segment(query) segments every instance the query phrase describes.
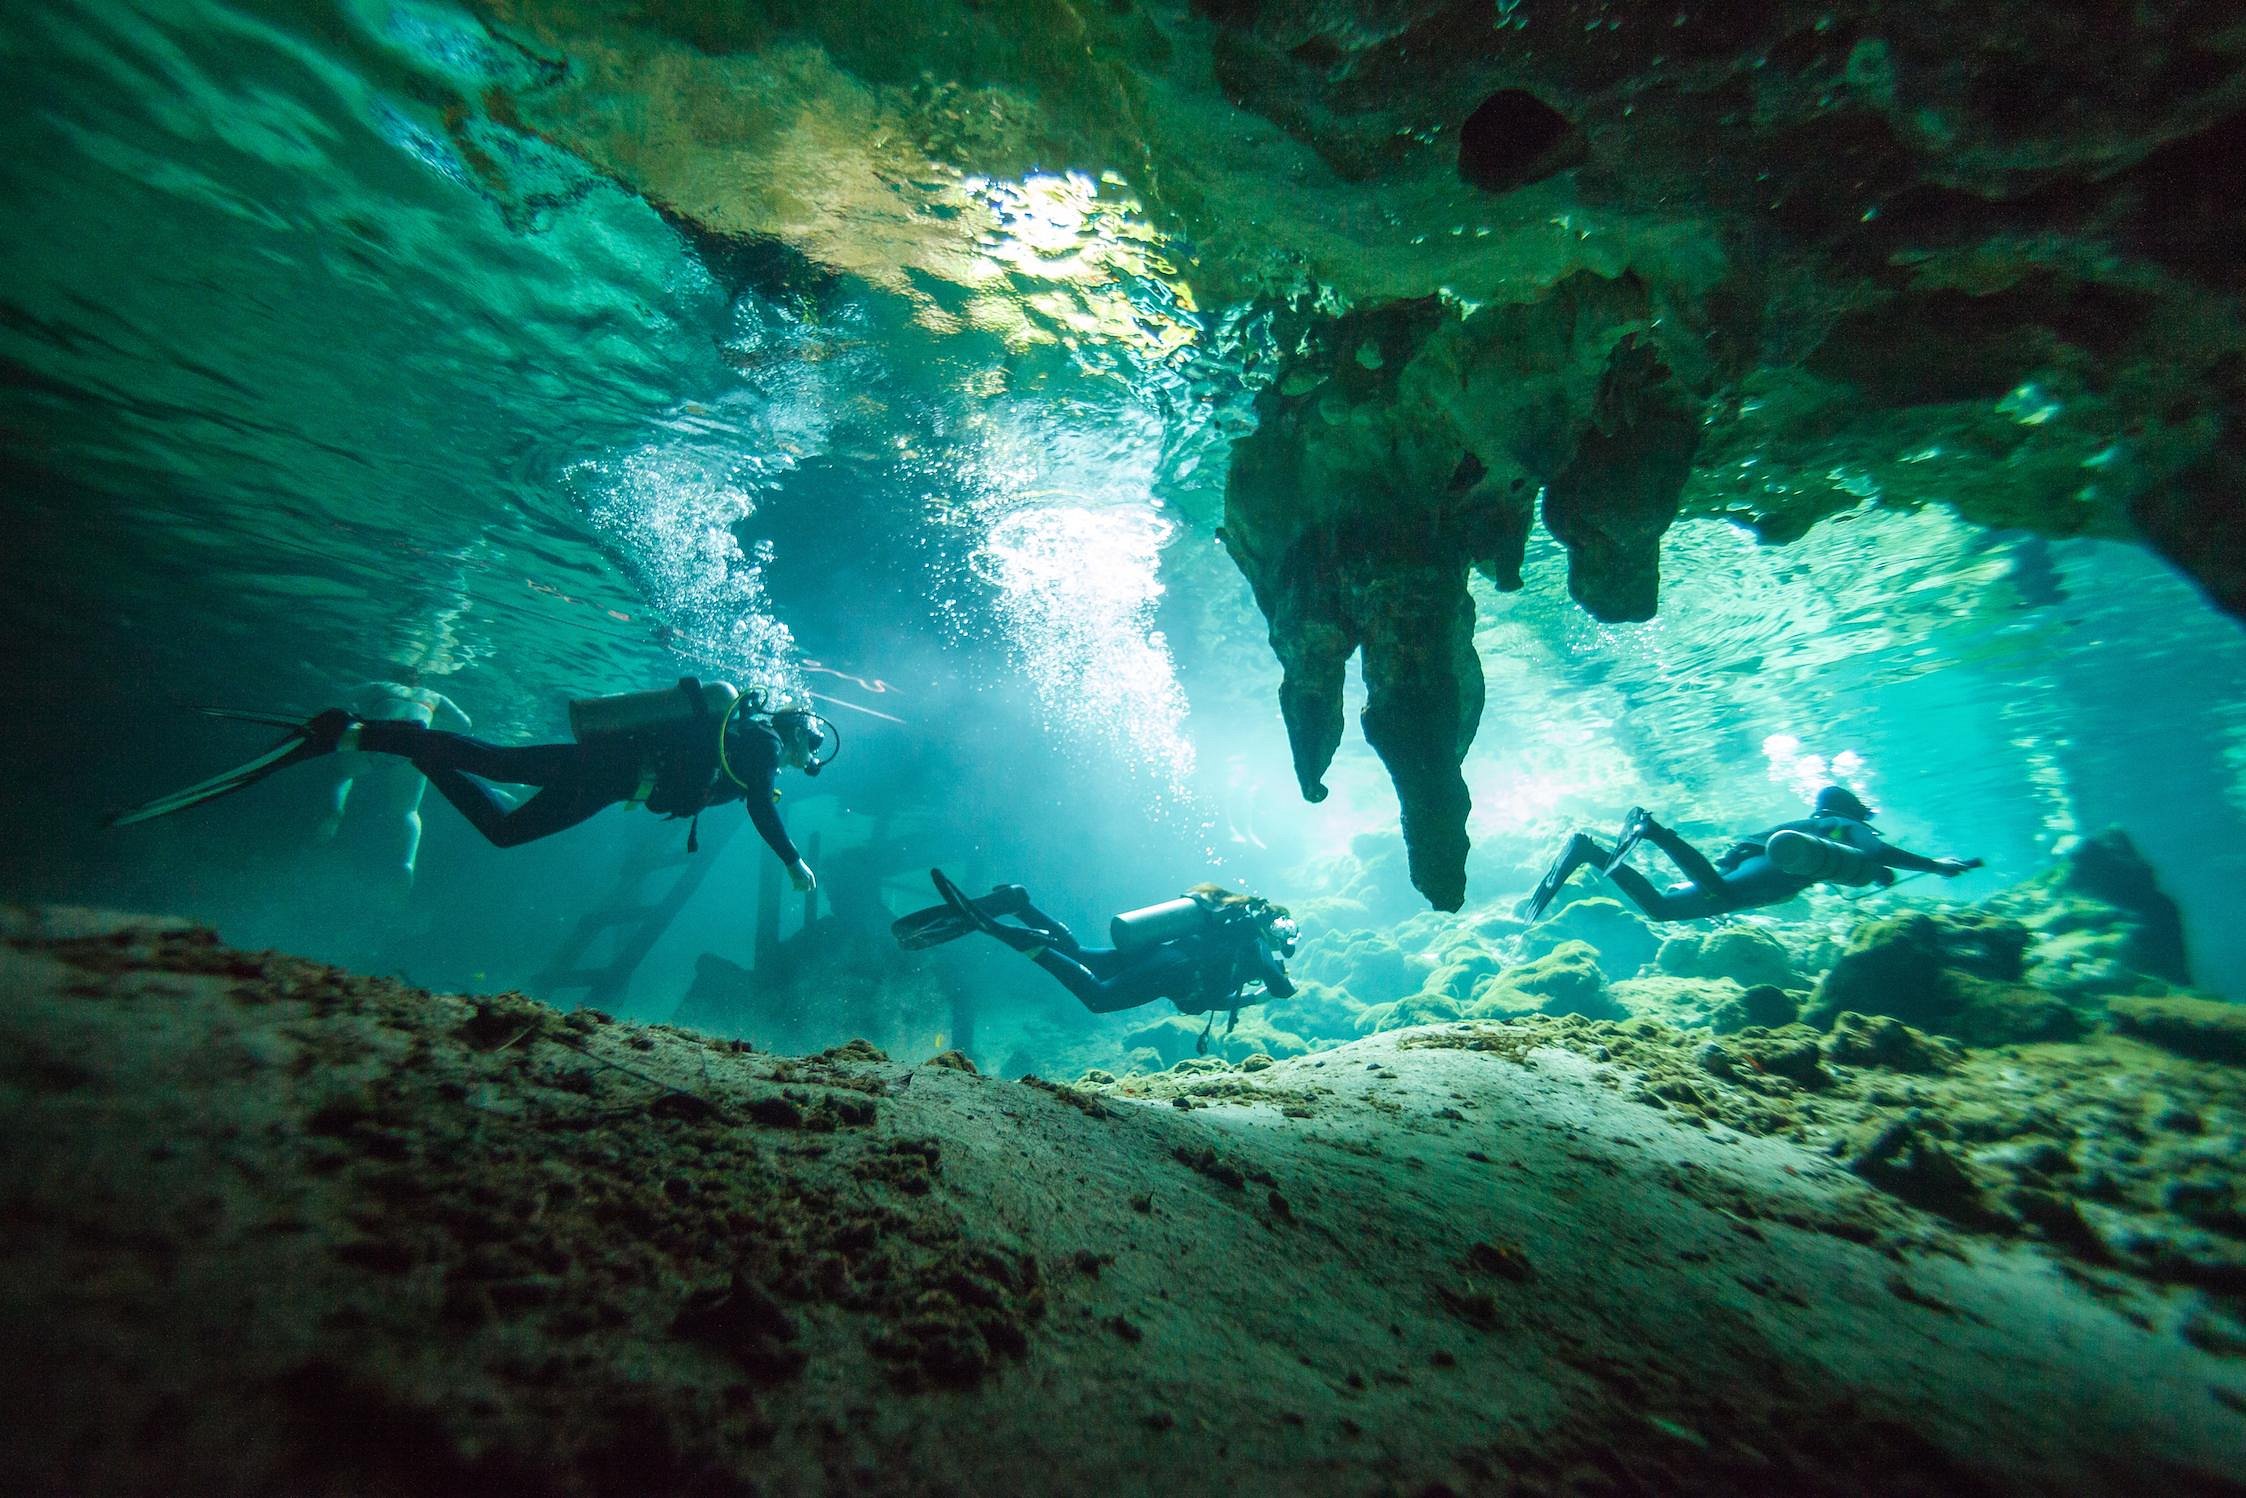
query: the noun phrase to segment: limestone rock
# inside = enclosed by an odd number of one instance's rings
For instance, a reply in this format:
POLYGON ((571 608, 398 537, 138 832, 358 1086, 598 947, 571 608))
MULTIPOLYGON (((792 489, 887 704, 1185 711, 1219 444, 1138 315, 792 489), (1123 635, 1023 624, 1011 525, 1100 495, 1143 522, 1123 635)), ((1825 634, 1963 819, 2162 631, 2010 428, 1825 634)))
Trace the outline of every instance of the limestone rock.
POLYGON ((2246 1005, 2201 998, 2138 996, 2109 1000, 2108 1012, 2117 1030, 2191 1058, 2246 1065, 2246 1005))
POLYGON ((1681 976, 1729 978, 1746 988, 1767 984, 1783 989, 1797 989, 1806 986, 1790 951, 1775 936, 1757 927, 1736 925, 1709 932, 1685 932, 1661 942, 1655 961, 1661 971, 1681 976))
POLYGON ((1936 1071, 1943 1063, 1939 1052, 1924 1036, 1891 1016, 1869 1016, 1846 1011, 1836 1017, 1823 1048, 1826 1059, 1836 1065, 1856 1067, 1877 1067, 1906 1072, 1936 1071))
POLYGON ((1736 1028, 1758 1027, 1774 1029, 1794 1023, 1799 1016, 1799 1005, 1792 995, 1776 985, 1764 983, 1747 988, 1733 1005, 1728 1006, 1718 1028, 1723 1028, 1726 1021, 1736 1018, 1736 1028))
POLYGON ((1848 948, 1821 981, 1807 1018, 1819 1027, 1830 1027, 1843 1012, 1892 1016, 1918 1028, 1981 1045, 2072 1038, 2088 1028, 2084 1016, 2058 998, 2019 981, 2028 934, 2018 923, 1984 916, 1914 913, 1867 923, 1852 935, 1848 948))
POLYGON ((1545 523, 1568 553, 1570 592, 1599 618, 1651 619, 1658 589, 1658 541, 1675 515, 1699 436, 1698 402, 1675 377, 1655 343, 1656 311, 1637 279, 1577 273, 1528 301, 1501 301, 1455 320, 1431 297, 1349 315, 1314 333, 1257 403, 1257 428, 1234 448, 1221 536, 1263 611, 1282 670, 1280 703, 1303 796, 1316 803, 1340 740, 1347 661, 1361 649, 1367 698, 1360 727, 1390 773, 1399 801, 1412 882, 1437 909, 1457 910, 1464 902, 1469 798, 1458 768, 1479 727, 1485 694, 1466 579, 1473 569, 1517 589, 1535 494, 1543 492, 1545 523))
POLYGON ((1572 939, 1587 942, 1597 951, 1600 968, 1611 983, 1633 978, 1664 944, 1650 923, 1615 899, 1594 895, 1572 899, 1526 933, 1522 949, 1530 956, 1539 956, 1572 939))
POLYGON ((1624 1013, 1607 991, 1594 948, 1580 941, 1567 943, 1552 952, 1486 980, 1475 989, 1474 1001, 1464 1012, 1474 1018, 1502 1018, 1530 1013, 1553 1015, 1580 1015, 1592 1018, 1620 1018, 1624 1013))
POLYGON ((2159 888, 2154 872, 2124 831, 2111 829, 2069 845, 2053 868, 1989 900, 1988 909, 2020 921, 2036 938, 2028 957, 2028 976, 2040 986, 2062 994, 2086 996, 2163 990, 2192 981, 2181 918, 2177 904, 2159 888))

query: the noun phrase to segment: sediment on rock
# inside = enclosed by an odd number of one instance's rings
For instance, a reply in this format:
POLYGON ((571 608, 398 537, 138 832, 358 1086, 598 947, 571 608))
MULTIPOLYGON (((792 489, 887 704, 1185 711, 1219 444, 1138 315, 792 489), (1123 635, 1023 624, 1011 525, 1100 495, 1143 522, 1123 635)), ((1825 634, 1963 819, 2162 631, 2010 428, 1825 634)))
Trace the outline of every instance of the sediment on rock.
MULTIPOLYGON (((1560 1018, 1425 1027, 1288 1060, 1198 1058, 1163 1076, 1019 1086, 936 1060, 908 1067, 861 1042, 785 1059, 689 1031, 558 1012, 512 995, 450 998, 269 953, 233 952, 199 929, 60 913, 9 915, 0 1094, 9 1223, 0 1323, 42 1397, 11 1402, 10 1453, 30 1488, 99 1494, 209 1488, 245 1493, 967 1490, 1235 1492, 1279 1484, 1313 1498, 1383 1489, 1563 1495, 1596 1483, 1681 1494, 2218 1491, 2235 1476, 2240 1325, 2213 1296, 2184 1305, 2094 1265, 2056 1276, 2039 1250, 1994 1247, 1958 1216, 1925 1215, 1812 1149, 1724 1126, 1737 1098, 1838 1097, 1859 1086, 1787 1036, 1738 1038, 1740 1084, 1666 1072, 1672 1048, 1643 1025, 1560 1018)), ((1961 1120, 1872 1154, 1901 1168, 1963 1152, 1961 1120)), ((2217 1232, 2228 1210, 2212 1177, 2169 1195, 2217 1232)), ((2049 1151, 2023 1151, 2021 1171, 2057 1172, 2049 1151)))

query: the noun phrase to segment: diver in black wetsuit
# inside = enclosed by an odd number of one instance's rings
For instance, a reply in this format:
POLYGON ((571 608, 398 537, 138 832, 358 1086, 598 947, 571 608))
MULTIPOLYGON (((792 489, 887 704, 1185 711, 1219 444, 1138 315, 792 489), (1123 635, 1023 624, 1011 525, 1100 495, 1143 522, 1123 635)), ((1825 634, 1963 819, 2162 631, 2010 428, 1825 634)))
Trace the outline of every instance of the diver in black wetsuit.
POLYGON ((342 709, 329 709, 299 724, 268 714, 221 712, 221 716, 289 726, 292 736, 245 766, 113 818, 112 826, 148 820, 236 791, 288 765, 344 749, 399 756, 412 764, 496 847, 513 847, 565 831, 611 805, 643 805, 662 816, 697 818, 702 810, 737 799, 801 892, 816 888, 816 876, 796 850, 775 808, 777 773, 786 766, 814 775, 832 758, 829 724, 807 708, 766 708, 760 695, 746 698, 728 683, 683 678, 675 689, 572 702, 575 742, 506 747, 411 721, 368 720, 342 709), (535 787, 529 799, 512 806, 485 782, 535 787))
POLYGON ((1182 1013, 1197 1014, 1243 1006, 1243 988, 1259 983, 1268 997, 1287 998, 1296 992, 1283 964, 1297 942, 1297 927, 1284 907, 1209 885, 1197 886, 1179 899, 1116 917, 1110 928, 1114 947, 1086 947, 1061 923, 1036 908, 1021 885, 1002 886, 978 900, 971 900, 938 869, 930 877, 946 903, 899 918, 892 928, 901 945, 917 951, 981 930, 1032 958, 1094 1013, 1112 1013, 1169 997, 1182 1013))
POLYGON ((1818 882, 1891 885, 1897 868, 1954 877, 1980 866, 1980 860, 1933 859, 1887 844, 1869 825, 1874 813, 1843 786, 1827 786, 1816 795, 1811 817, 1782 824, 1736 842, 1714 864, 1641 808, 1632 809, 1616 847, 1605 848, 1587 834, 1574 834, 1531 897, 1526 917, 1533 922, 1543 914, 1570 876, 1586 864, 1597 864, 1649 919, 1659 922, 1690 920, 1782 903, 1818 882), (1687 875, 1687 882, 1660 891, 1624 861, 1641 839, 1659 848, 1687 875))

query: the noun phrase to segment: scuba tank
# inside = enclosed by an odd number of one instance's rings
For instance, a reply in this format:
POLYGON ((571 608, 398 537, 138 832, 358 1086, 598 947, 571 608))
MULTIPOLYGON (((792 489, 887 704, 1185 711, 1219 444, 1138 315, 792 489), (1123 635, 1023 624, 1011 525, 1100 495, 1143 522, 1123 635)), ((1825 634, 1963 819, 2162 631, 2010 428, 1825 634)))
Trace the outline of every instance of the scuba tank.
POLYGON ((1119 951, 1134 952, 1204 930, 1215 918, 1201 899, 1188 895, 1116 915, 1110 922, 1110 941, 1119 951))
POLYGON ((580 742, 613 737, 663 733, 706 721, 714 728, 728 715, 741 693, 725 681, 703 683, 693 677, 683 677, 671 688, 572 700, 567 707, 572 736, 580 742))
POLYGON ((1850 845, 1788 829, 1771 835, 1765 850, 1773 865, 1788 876, 1833 884, 1857 886, 1875 883, 1883 867, 1869 854, 1850 845))

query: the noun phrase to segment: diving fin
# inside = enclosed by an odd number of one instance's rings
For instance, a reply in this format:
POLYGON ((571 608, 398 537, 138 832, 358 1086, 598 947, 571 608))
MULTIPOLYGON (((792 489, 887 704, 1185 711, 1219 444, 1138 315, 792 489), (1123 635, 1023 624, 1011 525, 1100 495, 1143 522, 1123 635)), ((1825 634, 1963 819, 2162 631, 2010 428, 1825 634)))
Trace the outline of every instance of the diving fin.
POLYGON ((255 758, 203 781, 110 816, 104 825, 117 828, 154 820, 238 792, 280 770, 307 759, 318 757, 331 751, 294 732, 255 758))
POLYGON ((939 869, 931 869, 930 874, 932 883, 955 917, 968 923, 970 929, 993 932, 997 929, 996 922, 982 912, 973 900, 968 897, 939 869))
POLYGON ((336 749, 343 731, 357 721, 350 715, 334 708, 307 719, 272 713, 205 707, 196 710, 216 718, 287 728, 288 735, 249 761, 182 789, 111 815, 104 824, 112 829, 154 820, 235 793, 291 765, 329 754, 336 749))
POLYGON ((973 932, 976 926, 947 903, 907 914, 892 922, 892 933, 900 948, 909 951, 925 950, 957 940, 973 932))
POLYGON ((1601 867, 1601 875, 1609 877, 1626 862, 1630 854, 1644 839, 1653 819, 1643 807, 1633 807, 1624 819, 1613 854, 1601 867))
POLYGON ((261 711, 235 709, 212 706, 198 706, 194 710, 202 715, 221 720, 243 722, 294 730, 302 727, 306 721, 305 716, 261 711))
POLYGON ((1590 862, 1596 855, 1595 845, 1583 834, 1574 834, 1548 869, 1530 898, 1525 918, 1530 925, 1540 919, 1572 874, 1585 863, 1590 862))

